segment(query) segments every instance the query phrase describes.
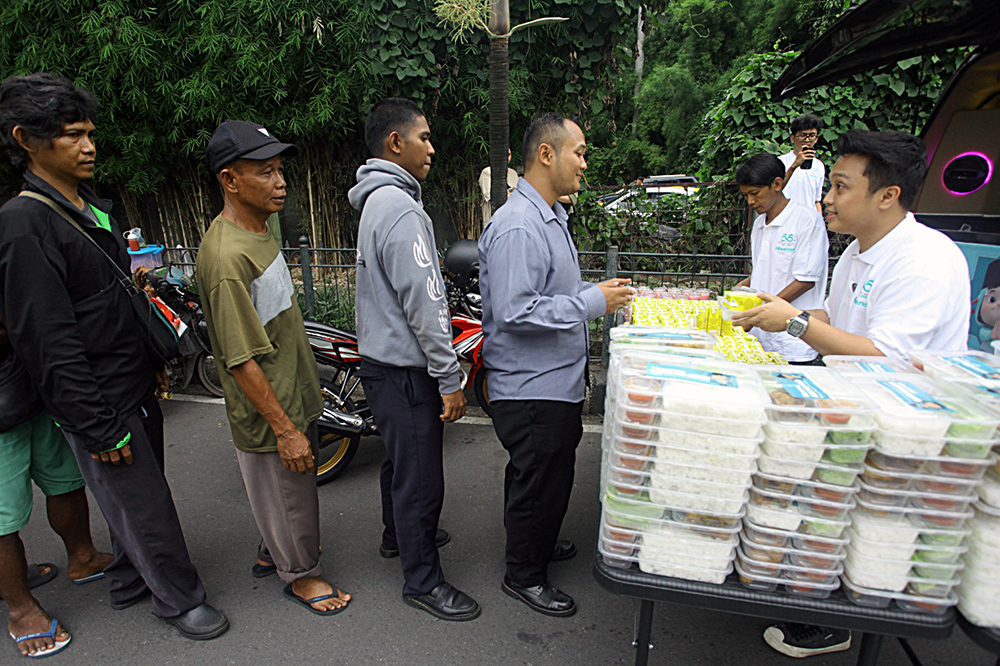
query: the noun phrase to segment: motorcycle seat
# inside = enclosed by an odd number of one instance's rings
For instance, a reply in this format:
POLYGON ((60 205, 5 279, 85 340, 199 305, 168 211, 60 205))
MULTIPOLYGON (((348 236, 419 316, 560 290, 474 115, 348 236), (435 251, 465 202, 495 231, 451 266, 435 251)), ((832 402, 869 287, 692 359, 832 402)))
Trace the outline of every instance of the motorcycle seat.
POLYGON ((313 320, 303 320, 307 333, 313 333, 329 337, 345 338, 355 342, 357 341, 356 335, 353 331, 349 331, 330 326, 313 320))

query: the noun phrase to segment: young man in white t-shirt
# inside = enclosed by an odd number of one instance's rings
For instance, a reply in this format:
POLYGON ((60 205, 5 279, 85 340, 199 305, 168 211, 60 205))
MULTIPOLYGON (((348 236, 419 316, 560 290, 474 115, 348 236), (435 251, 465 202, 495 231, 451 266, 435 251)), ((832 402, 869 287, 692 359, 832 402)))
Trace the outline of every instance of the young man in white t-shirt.
POLYGON ((822 217, 822 207, 821 203, 826 172, 825 166, 816 156, 816 146, 823 123, 822 119, 812 114, 805 114, 794 119, 790 127, 793 150, 779 157, 785 168, 785 196, 803 206, 816 209, 822 217))
MULTIPOLYGON (((834 268, 829 297, 824 308, 807 312, 773 295, 761 294, 765 304, 734 317, 734 323, 752 325, 767 331, 784 331, 804 341, 821 354, 888 356, 905 359, 908 350, 966 350, 969 323, 970 281, 966 262, 961 251, 948 237, 917 222, 909 211, 927 170, 927 152, 922 140, 906 133, 851 130, 838 139, 839 158, 830 171, 831 188, 824 201, 829 229, 856 237, 834 268)), ((769 645, 787 656, 802 657, 850 648, 850 632, 795 624, 767 628, 764 636, 769 645)))
MULTIPOLYGON (((784 168, 780 160, 772 154, 758 154, 748 160, 737 169, 735 176, 744 197, 758 215, 753 224, 751 232, 752 275, 737 285, 750 287, 761 292, 772 293, 804 310, 823 308, 828 269, 828 233, 821 217, 814 209, 802 206, 788 199, 783 192, 784 168)), ((804 342, 783 332, 767 332, 758 328, 751 330, 765 350, 780 353, 790 364, 812 363, 817 357, 817 352, 804 342)))

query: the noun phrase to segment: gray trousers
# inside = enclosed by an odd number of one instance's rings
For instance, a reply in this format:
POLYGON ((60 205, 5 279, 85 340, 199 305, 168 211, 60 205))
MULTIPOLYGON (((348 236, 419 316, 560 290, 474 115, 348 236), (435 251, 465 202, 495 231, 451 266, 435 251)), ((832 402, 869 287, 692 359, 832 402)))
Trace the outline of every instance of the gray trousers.
MULTIPOLYGON (((274 560, 280 580, 291 583, 299 578, 320 577, 324 571, 319 561, 319 519, 318 498, 315 473, 301 474, 284 468, 278 452, 260 453, 249 453, 237 450, 237 459, 253 515, 263 541, 265 553, 274 560)), ((306 433, 315 448, 317 437, 317 425, 312 423, 306 433)))
POLYGON ((80 439, 70 432, 65 433, 86 483, 108 523, 115 560, 105 570, 112 602, 122 604, 134 601, 152 590, 154 614, 162 618, 176 617, 205 602, 205 591, 189 556, 169 487, 163 473, 163 417, 156 398, 151 395, 141 408, 126 418, 125 423, 131 433, 130 446, 133 457, 132 465, 115 465, 93 460, 80 439))

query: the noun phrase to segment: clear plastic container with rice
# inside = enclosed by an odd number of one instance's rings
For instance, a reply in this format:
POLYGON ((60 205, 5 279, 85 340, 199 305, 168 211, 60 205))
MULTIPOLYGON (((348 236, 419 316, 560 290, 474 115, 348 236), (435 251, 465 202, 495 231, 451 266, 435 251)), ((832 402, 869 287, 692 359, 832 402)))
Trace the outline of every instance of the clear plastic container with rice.
POLYGON ((1000 628, 1000 509, 980 501, 974 505, 975 516, 970 522, 969 551, 962 557, 967 569, 963 572, 962 581, 957 590, 959 595, 959 608, 970 622, 985 627, 1000 628))
POLYGON ((771 399, 771 404, 767 408, 769 423, 816 428, 824 431, 823 440, 830 429, 869 432, 873 429, 873 418, 876 408, 869 399, 849 382, 828 368, 808 366, 777 368, 759 368, 759 375, 771 399))
POLYGON ((1000 357, 978 351, 910 351, 908 356, 915 367, 922 370, 930 378, 966 384, 994 383, 1000 388, 1000 357))
POLYGON ((958 597, 948 585, 948 592, 943 596, 929 596, 911 592, 895 592, 865 587, 851 580, 850 575, 846 572, 841 577, 845 595, 852 602, 860 606, 872 608, 886 608, 895 603, 898 608, 903 611, 931 614, 942 614, 958 603, 958 597))
POLYGON ((803 480, 769 474, 758 471, 753 478, 753 485, 763 491, 791 496, 800 496, 805 498, 835 503, 847 504, 852 496, 858 492, 860 486, 856 483, 847 486, 831 484, 810 480, 803 480))
POLYGON ((789 546, 784 547, 760 545, 741 533, 741 549, 748 558, 758 562, 777 564, 786 564, 794 566, 810 568, 823 571, 833 571, 839 569, 839 563, 843 561, 846 556, 846 552, 842 547, 838 552, 826 553, 800 550, 789 546))
POLYGON ((663 381, 663 391, 661 397, 661 410, 663 422, 678 430, 741 438, 754 438, 765 421, 764 408, 767 403, 767 395, 752 369, 735 363, 664 356, 649 365, 645 374, 663 381))
POLYGON ((654 345, 656 349, 674 348, 704 350, 709 352, 713 355, 718 356, 713 350, 715 343, 714 337, 706 332, 695 329, 630 325, 614 327, 610 332, 610 340, 617 345, 616 350, 625 355, 629 353, 629 348, 621 345, 634 344, 654 345))
POLYGON ((984 475, 976 489, 979 496, 983 504, 1000 509, 1000 478, 991 467, 984 475))
POLYGON ((936 492, 960 494, 968 494, 968 488, 976 484, 991 463, 989 459, 975 458, 959 458, 951 455, 933 456, 887 453, 876 447, 870 451, 866 460, 864 472, 865 480, 871 486, 906 490, 910 489, 928 492, 936 492))
POLYGON ((909 506, 901 507, 875 504, 865 499, 859 495, 857 499, 857 508, 854 515, 865 513, 878 517, 885 517, 898 515, 906 517, 914 525, 919 528, 934 529, 962 529, 966 521, 974 515, 971 509, 962 512, 954 510, 944 510, 909 506))
POLYGON ((620 492, 623 485, 636 489, 637 493, 646 490, 652 503, 668 507, 692 511, 731 514, 738 513, 747 497, 747 489, 750 484, 748 474, 744 483, 731 484, 680 476, 671 476, 654 472, 641 472, 609 465, 607 469, 609 487, 620 492))
POLYGON ((951 440, 967 445, 970 441, 978 445, 978 450, 985 450, 982 456, 971 455, 968 446, 949 452, 962 457, 986 457, 990 444, 996 440, 997 428, 1000 423, 1000 412, 951 385, 918 375, 902 375, 897 377, 858 377, 855 382, 880 408, 875 417, 880 429, 875 435, 876 444, 880 451, 891 454, 939 456, 951 440))
POLYGON ((726 435, 718 435, 682 430, 672 427, 668 427, 671 423, 662 423, 656 429, 654 439, 660 443, 685 449, 697 449, 709 452, 742 456, 756 456, 759 450, 759 445, 764 439, 762 430, 758 428, 751 437, 733 437, 726 435))
POLYGON ((747 476, 755 470, 757 457, 756 453, 750 454, 737 454, 708 449, 690 448, 660 443, 652 447, 652 456, 656 462, 654 466, 660 473, 670 473, 671 464, 688 465, 699 465, 706 468, 744 472, 747 476))
POLYGON ((761 452, 757 462, 758 470, 767 474, 787 477, 802 480, 811 479, 825 484, 848 486, 852 485, 862 469, 862 463, 846 464, 833 461, 829 451, 825 452, 818 462, 803 461, 799 459, 789 459, 776 457, 770 454, 762 443, 761 452))
POLYGON ((742 585, 750 589, 765 591, 774 591, 780 585, 784 586, 785 591, 791 595, 822 599, 827 598, 839 585, 836 573, 840 567, 839 562, 835 571, 756 561, 746 555, 742 550, 738 550, 735 566, 742 585))
POLYGON ((822 357, 824 365, 845 376, 859 375, 864 376, 908 374, 920 374, 918 370, 910 364, 898 359, 886 357, 870 356, 830 355, 822 357))
POLYGON ((968 488, 965 495, 952 493, 946 494, 913 490, 902 490, 895 488, 885 488, 869 485, 866 481, 866 476, 862 475, 860 481, 860 490, 858 497, 871 505, 895 507, 911 507, 918 510, 928 509, 932 510, 953 512, 962 514, 966 513, 970 505, 977 498, 972 488, 968 488))
MULTIPOLYGON (((618 558, 638 565, 643 572, 710 583, 721 583, 732 570, 732 562, 738 537, 733 533, 724 540, 718 538, 718 534, 709 534, 682 523, 658 521, 647 525, 643 533, 635 555, 627 558, 618 558)), ((603 556, 607 559, 606 542, 602 539, 599 545, 603 556)))

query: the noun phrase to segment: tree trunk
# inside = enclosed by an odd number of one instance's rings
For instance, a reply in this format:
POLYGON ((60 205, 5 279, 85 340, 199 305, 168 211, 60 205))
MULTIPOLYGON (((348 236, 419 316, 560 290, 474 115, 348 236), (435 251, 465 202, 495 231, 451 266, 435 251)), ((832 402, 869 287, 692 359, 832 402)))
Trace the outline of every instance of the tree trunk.
POLYGON ((631 132, 633 137, 636 136, 639 113, 638 99, 641 89, 644 65, 644 6, 640 4, 638 9, 635 72, 636 78, 633 95, 634 107, 631 132))
POLYGON ((509 131, 508 38, 490 40, 490 83, 489 160, 491 171, 491 208, 494 212, 507 201, 507 155, 509 144, 509 131))
MULTIPOLYGON (((489 103, 490 114, 489 123, 489 162, 491 170, 491 209, 493 213, 507 200, 507 156, 509 144, 509 38, 491 38, 489 65, 490 98, 489 103)), ((506 34, 510 31, 509 0, 493 0, 489 28, 493 34, 506 34)))

